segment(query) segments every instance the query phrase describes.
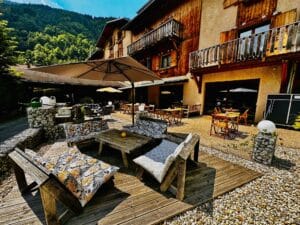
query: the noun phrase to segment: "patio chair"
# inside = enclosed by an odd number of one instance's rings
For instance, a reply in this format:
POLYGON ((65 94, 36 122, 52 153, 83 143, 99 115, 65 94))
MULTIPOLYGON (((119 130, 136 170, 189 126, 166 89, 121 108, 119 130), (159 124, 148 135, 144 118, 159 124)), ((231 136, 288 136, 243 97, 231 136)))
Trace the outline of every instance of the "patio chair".
POLYGON ((229 123, 228 119, 223 117, 224 116, 218 116, 217 114, 213 114, 212 117, 211 125, 210 130, 210 135, 214 134, 223 136, 225 140, 226 135, 227 136, 229 136, 229 123))
POLYGON ((69 217, 70 213, 75 215, 81 213, 86 204, 91 200, 100 187, 110 182, 113 185, 112 178, 119 168, 108 164, 96 159, 81 153, 77 148, 74 147, 54 159, 45 158, 37 156, 35 152, 31 150, 27 150, 24 152, 18 149, 9 154, 9 156, 13 162, 15 175, 19 189, 22 194, 36 190, 37 187, 40 193, 47 225, 59 224, 65 220, 64 216, 69 217), (56 204, 58 202, 62 203, 68 209, 60 217, 58 214, 56 204), (29 185, 28 186, 25 176, 26 172, 35 182, 29 185))
POLYGON ((200 137, 196 134, 189 134, 186 138, 179 141, 171 135, 170 135, 165 139, 157 146, 145 154, 136 158, 133 160, 139 167, 137 177, 141 180, 145 170, 155 178, 160 184, 160 190, 163 192, 167 191, 169 188, 176 193, 176 198, 183 201, 185 194, 186 183, 186 179, 187 163, 194 163, 198 165, 198 157, 199 145, 200 137), (176 187, 172 186, 173 181, 177 176, 177 183, 176 187), (194 151, 194 159, 192 162, 189 158, 194 151))
POLYGON ((247 124, 248 113, 249 109, 246 109, 244 113, 239 116, 238 120, 238 124, 240 124, 240 121, 243 121, 246 126, 247 124))
POLYGON ((219 107, 215 107, 213 111, 213 114, 217 114, 222 113, 221 109, 219 107))

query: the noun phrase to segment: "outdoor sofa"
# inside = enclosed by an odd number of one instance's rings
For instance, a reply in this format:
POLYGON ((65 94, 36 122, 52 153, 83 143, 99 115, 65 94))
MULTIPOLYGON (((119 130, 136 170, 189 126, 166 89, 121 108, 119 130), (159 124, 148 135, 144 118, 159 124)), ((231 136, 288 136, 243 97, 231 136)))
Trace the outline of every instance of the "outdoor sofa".
POLYGON ((167 133, 167 122, 163 120, 155 119, 144 116, 140 116, 137 120, 134 126, 124 126, 124 129, 129 131, 135 133, 149 137, 156 139, 160 139, 166 137, 167 133))
POLYGON ((200 139, 199 135, 191 133, 187 135, 186 134, 170 133, 167 132, 167 123, 162 120, 145 117, 140 117, 134 126, 127 126, 126 129, 132 132, 151 137, 161 141, 158 145, 143 155, 138 157, 133 160, 139 167, 137 177, 141 179, 145 170, 155 178, 160 184, 160 190, 163 192, 171 188, 176 193, 176 197, 180 200, 183 200, 185 193, 185 188, 186 184, 185 180, 188 163, 193 163, 198 168, 198 156, 200 139), (177 185, 171 187, 172 183, 177 176, 177 185), (193 154, 193 160, 190 159, 193 154))
POLYGON ((193 163, 198 167, 198 159, 199 145, 200 139, 199 135, 190 133, 185 138, 181 138, 176 135, 169 134, 162 140, 160 144, 155 147, 145 154, 138 157, 133 160, 139 167, 137 177, 141 180, 145 170, 155 178, 160 184, 160 190, 164 192, 169 189, 175 193, 177 199, 182 200, 184 199, 186 182, 185 183, 188 163, 193 163), (177 176, 177 181, 175 186, 171 185, 177 176), (190 159, 193 154, 193 160, 190 159))
POLYGON ((62 214, 66 215, 70 212, 74 214, 80 213, 85 205, 89 202, 101 186, 107 183, 112 183, 112 178, 119 168, 108 164, 104 162, 81 153, 75 145, 71 148, 69 148, 60 155, 52 158, 45 158, 37 155, 34 151, 27 149, 23 153, 20 149, 16 149, 8 155, 14 163, 14 170, 18 186, 22 194, 32 190, 32 188, 38 186, 41 197, 47 225, 58 224, 65 218, 57 216, 57 210, 56 206, 57 200, 69 209, 62 214), (28 185, 25 177, 25 173, 29 174, 34 181, 33 184, 28 185))
POLYGON ((75 144, 78 145, 83 145, 87 143, 88 144, 91 142, 95 141, 96 136, 102 131, 108 129, 108 125, 106 120, 97 120, 93 121, 88 121, 81 123, 66 123, 63 125, 67 142, 68 142, 69 147, 75 144))

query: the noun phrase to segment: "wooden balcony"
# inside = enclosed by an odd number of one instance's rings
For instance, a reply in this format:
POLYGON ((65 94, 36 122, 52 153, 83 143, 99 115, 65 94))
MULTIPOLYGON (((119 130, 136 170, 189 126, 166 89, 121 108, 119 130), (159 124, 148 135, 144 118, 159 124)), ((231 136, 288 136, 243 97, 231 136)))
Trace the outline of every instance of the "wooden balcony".
POLYGON ((199 50, 190 53, 189 64, 190 71, 195 71, 204 68, 215 66, 253 61, 262 61, 267 60, 272 57, 291 53, 300 52, 300 21, 295 22, 295 23, 272 29, 266 32, 256 34, 248 37, 236 39, 222 44, 199 50))
POLYGON ((144 49, 154 45, 159 42, 168 38, 175 38, 176 40, 180 40, 182 36, 182 25, 177 21, 173 19, 170 19, 165 23, 161 25, 157 28, 149 32, 144 35, 138 40, 134 42, 128 46, 128 55, 132 55, 144 49))

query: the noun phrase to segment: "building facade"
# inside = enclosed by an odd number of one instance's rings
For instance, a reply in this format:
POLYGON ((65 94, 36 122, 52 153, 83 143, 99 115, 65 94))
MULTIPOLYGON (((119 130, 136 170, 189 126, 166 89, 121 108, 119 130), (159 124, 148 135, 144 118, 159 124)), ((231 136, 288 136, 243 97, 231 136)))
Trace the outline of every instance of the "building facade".
POLYGON ((199 50, 190 53, 190 70, 195 82, 189 82, 184 91, 184 101, 189 104, 193 104, 194 99, 200 100, 203 113, 208 113, 218 101, 228 107, 234 107, 238 104, 244 108, 250 108, 254 121, 262 120, 265 109, 268 94, 289 93, 300 93, 300 71, 299 67, 300 51, 299 21, 300 1, 278 0, 258 0, 252 1, 230 0, 202 0, 202 7, 199 42, 199 50), (235 93, 229 92, 238 88, 244 88, 243 92, 235 93), (234 102, 227 102, 229 98, 234 102))
POLYGON ((124 56, 127 56, 127 46, 131 43, 132 39, 131 32, 127 30, 123 30, 122 27, 126 24, 128 23, 128 19, 122 18, 113 20, 107 22, 102 31, 98 39, 96 46, 98 48, 96 52, 92 55, 91 59, 103 59, 116 58, 124 56))
POLYGON ((137 12, 137 15, 123 27, 132 32, 132 42, 128 47, 128 54, 156 73, 160 77, 165 81, 165 85, 146 87, 139 91, 146 94, 145 98, 148 102, 156 105, 161 108, 169 107, 174 104, 180 104, 183 99, 183 95, 184 83, 188 81, 186 75, 189 70, 189 53, 194 50, 198 49, 199 43, 201 0, 177 1, 179 0, 165 1, 151 0, 137 12))
POLYGON ((120 19, 109 22, 102 32, 97 45, 103 52, 101 58, 111 58, 130 55, 153 71, 164 80, 165 84, 158 86, 148 86, 144 84, 137 88, 138 101, 142 101, 154 104, 160 108, 168 107, 172 104, 180 102, 187 105, 202 104, 201 112, 208 115, 217 104, 226 107, 231 107, 243 110, 249 108, 254 121, 258 121, 263 118, 268 94, 289 93, 300 93, 300 70, 299 66, 300 54, 300 0, 188 0, 184 1, 172 0, 168 1, 150 0, 137 12, 136 17, 129 21, 120 19))

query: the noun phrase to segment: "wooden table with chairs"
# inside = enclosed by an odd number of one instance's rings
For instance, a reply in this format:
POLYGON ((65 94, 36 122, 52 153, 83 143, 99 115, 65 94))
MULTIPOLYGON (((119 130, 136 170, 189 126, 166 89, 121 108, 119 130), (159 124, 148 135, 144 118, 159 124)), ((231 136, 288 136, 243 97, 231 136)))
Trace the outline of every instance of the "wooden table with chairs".
POLYGON ((182 122, 183 114, 183 108, 169 108, 165 109, 157 109, 154 114, 156 118, 164 120, 170 125, 179 124, 182 122))
POLYGON ((134 151, 150 142, 152 139, 149 137, 126 131, 114 129, 110 129, 100 133, 96 138, 96 141, 99 142, 99 146, 98 155, 101 155, 103 149, 103 145, 106 145, 111 147, 121 152, 123 162, 125 167, 128 168, 128 163, 127 154, 131 154, 134 151))
POLYGON ((224 138, 230 136, 230 134, 238 132, 239 120, 240 113, 230 112, 232 113, 222 113, 212 114, 212 118, 210 130, 210 135, 214 134, 223 136, 224 138))

